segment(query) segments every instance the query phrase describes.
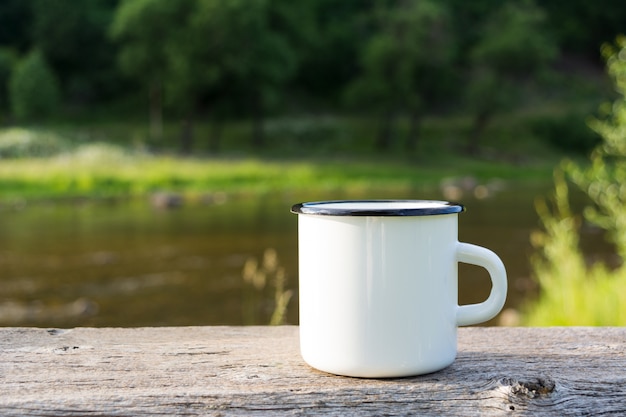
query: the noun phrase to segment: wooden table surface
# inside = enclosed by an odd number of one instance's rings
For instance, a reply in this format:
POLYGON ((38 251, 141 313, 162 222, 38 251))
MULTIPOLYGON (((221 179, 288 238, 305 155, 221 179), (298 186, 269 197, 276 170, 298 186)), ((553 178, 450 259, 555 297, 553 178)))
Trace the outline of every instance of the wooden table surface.
POLYGON ((317 371, 304 364, 298 352, 298 326, 277 327, 78 328, 69 330, 26 328, 0 328, 0 416, 31 416, 252 415, 377 415, 555 415, 626 415, 626 328, 459 328, 458 358, 453 365, 437 373, 401 379, 361 379, 335 376, 317 371))

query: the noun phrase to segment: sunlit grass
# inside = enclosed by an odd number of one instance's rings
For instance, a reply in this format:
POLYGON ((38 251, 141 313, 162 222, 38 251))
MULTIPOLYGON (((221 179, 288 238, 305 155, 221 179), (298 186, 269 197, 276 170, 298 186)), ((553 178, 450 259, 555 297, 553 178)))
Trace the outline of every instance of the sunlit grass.
POLYGON ((217 191, 232 192, 263 192, 285 190, 320 189, 353 189, 382 188, 403 190, 426 185, 435 185, 444 177, 473 175, 479 178, 493 178, 516 179, 545 177, 549 171, 548 167, 513 169, 505 164, 478 164, 471 161, 455 161, 451 166, 431 164, 414 164, 402 162, 292 160, 283 161, 248 158, 235 159, 187 158, 141 154, 128 155, 113 147, 103 145, 93 149, 81 148, 72 153, 45 158, 9 159, 0 162, 0 198, 23 197, 138 195, 158 190, 169 190, 194 193, 217 191))
POLYGON ((538 203, 538 209, 545 231, 533 233, 533 244, 540 251, 532 260, 532 264, 534 275, 541 289, 538 299, 532 301, 526 306, 523 316, 523 323, 530 326, 626 326, 626 265, 611 269, 601 261, 589 265, 580 249, 580 228, 581 218, 574 215, 570 210, 568 200, 568 187, 563 179, 557 177, 554 200, 552 210, 543 202, 538 203))
POLYGON ((590 155, 590 159, 584 167, 570 161, 565 161, 562 166, 565 172, 555 176, 555 193, 552 207, 542 203, 536 206, 545 230, 533 234, 533 242, 538 251, 532 261, 533 272, 540 289, 539 297, 526 306, 524 321, 529 325, 575 325, 626 326, 626 211, 626 145, 626 59, 626 37, 618 37, 615 45, 603 45, 602 52, 607 61, 607 72, 613 78, 615 89, 620 95, 611 105, 604 106, 606 111, 601 118, 590 118, 589 125, 602 139, 590 155), (603 231, 608 240, 614 247, 616 261, 611 265, 597 261, 589 262, 580 246, 580 231, 583 220, 589 225, 603 231), (587 196, 590 202, 578 216, 572 213, 569 206, 567 175, 568 180, 587 196))
MULTIPOLYGON (((518 162, 491 156, 477 158, 464 155, 458 144, 449 148, 451 138, 441 134, 446 130, 433 121, 426 124, 424 141, 419 152, 408 156, 397 149, 384 155, 372 151, 364 152, 367 143, 365 128, 369 126, 367 134, 372 135, 372 127, 366 123, 329 119, 322 123, 305 122, 289 123, 279 120, 269 125, 268 134, 273 132, 272 141, 281 141, 276 153, 228 152, 218 156, 183 157, 164 149, 157 153, 147 151, 144 139, 136 138, 132 124, 128 128, 126 141, 113 139, 123 134, 120 126, 93 128, 20 129, 0 129, 0 200, 42 198, 133 196, 159 191, 172 191, 197 195, 214 192, 240 193, 303 190, 345 190, 351 192, 375 189, 406 191, 419 187, 438 185, 444 178, 473 176, 479 181, 497 178, 507 180, 549 180, 555 157, 521 158, 518 162), (332 150, 331 146, 348 146, 343 152, 332 150), (293 147, 302 149, 289 151, 293 147)), ((232 125, 224 144, 240 140, 232 130, 242 126, 232 125)))

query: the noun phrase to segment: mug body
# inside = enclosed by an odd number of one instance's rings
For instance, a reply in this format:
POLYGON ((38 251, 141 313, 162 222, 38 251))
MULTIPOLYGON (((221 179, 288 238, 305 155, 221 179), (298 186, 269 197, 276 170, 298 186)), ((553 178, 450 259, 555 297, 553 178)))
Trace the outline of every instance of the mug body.
POLYGON ((398 377, 428 373, 444 368, 453 362, 456 356, 457 270, 455 250, 458 236, 457 213, 463 206, 429 215, 379 215, 375 212, 363 210, 354 215, 340 215, 298 212, 299 241, 300 334, 301 354, 307 363, 317 369, 335 374, 359 377, 398 377))

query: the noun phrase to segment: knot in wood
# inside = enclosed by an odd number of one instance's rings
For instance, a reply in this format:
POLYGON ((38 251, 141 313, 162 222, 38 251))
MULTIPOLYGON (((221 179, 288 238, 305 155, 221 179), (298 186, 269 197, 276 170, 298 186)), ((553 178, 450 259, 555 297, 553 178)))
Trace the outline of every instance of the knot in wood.
POLYGON ((540 377, 529 380, 517 380, 509 378, 505 378, 501 380, 501 384, 510 386, 510 393, 518 397, 534 399, 534 398, 547 397, 555 391, 556 387, 555 381, 550 378, 543 378, 540 377))

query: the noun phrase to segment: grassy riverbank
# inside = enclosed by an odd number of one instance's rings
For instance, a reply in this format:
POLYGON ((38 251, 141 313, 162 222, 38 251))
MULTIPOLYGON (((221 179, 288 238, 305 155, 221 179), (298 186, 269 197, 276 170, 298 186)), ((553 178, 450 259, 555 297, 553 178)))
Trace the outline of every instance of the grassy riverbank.
MULTIPOLYGON (((425 138, 415 153, 406 154, 398 141, 398 147, 382 154, 371 151, 372 129, 354 123, 325 120, 319 123, 299 121, 271 122, 268 131, 274 144, 261 152, 244 147, 243 125, 229 125, 224 134, 224 150, 217 156, 202 151, 195 157, 181 157, 174 152, 175 141, 169 145, 150 143, 137 125, 130 125, 125 129, 117 125, 58 127, 46 129, 0 129, 0 201, 32 199, 58 199, 78 197, 114 197, 139 196, 158 191, 166 191, 198 196, 213 193, 260 193, 274 191, 354 191, 376 189, 404 191, 440 185, 441 181, 457 178, 471 177, 480 183, 495 179, 521 181, 550 181, 553 169, 563 154, 544 142, 525 133, 523 140, 513 138, 511 131, 517 128, 496 125, 485 139, 482 154, 470 156, 464 152, 462 138, 464 122, 429 121, 425 125, 425 138)), ((198 126, 198 138, 203 137, 207 126, 198 126)))
POLYGON ((108 146, 94 146, 72 153, 46 158, 31 158, 4 160, 0 165, 0 195, 2 200, 25 198, 99 197, 140 195, 156 191, 172 191, 191 194, 218 192, 237 193, 300 190, 347 190, 373 188, 405 190, 434 185, 447 178, 473 177, 479 181, 487 181, 492 179, 533 181, 550 179, 553 166, 548 160, 532 165, 516 166, 506 162, 486 161, 452 156, 435 161, 419 163, 388 160, 379 161, 359 159, 328 159, 284 160, 249 158, 224 159, 214 158, 182 158, 170 156, 130 155, 108 146))

